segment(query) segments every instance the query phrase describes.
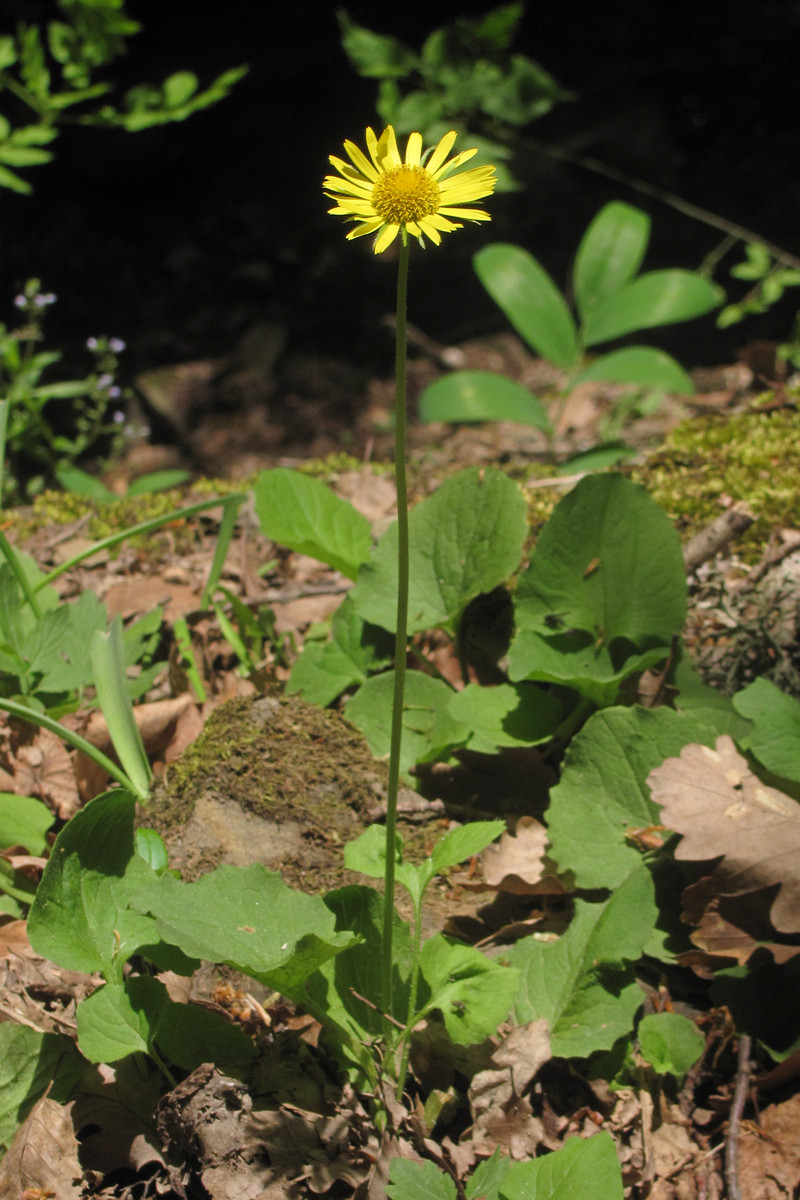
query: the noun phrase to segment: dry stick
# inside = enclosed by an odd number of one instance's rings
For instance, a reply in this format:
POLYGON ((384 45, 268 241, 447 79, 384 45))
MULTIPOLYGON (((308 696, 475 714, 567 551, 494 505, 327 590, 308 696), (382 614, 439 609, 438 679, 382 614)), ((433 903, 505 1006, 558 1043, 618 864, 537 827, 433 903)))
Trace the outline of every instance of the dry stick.
POLYGON ((755 519, 753 514, 745 502, 739 502, 718 516, 709 524, 692 537, 686 545, 683 552, 686 569, 690 571, 714 557, 718 551, 739 535, 748 529, 755 519))
POLYGON ((785 265, 800 270, 800 259, 768 241, 758 234, 738 224, 685 200, 678 196, 609 166, 592 157, 574 153, 561 147, 547 145, 527 139, 524 144, 529 148, 549 156, 584 168, 667 205, 688 216, 719 230, 732 238, 761 245, 778 261, 785 265))
POLYGON ((750 1035, 742 1035, 739 1040, 738 1063, 734 1100, 730 1115, 728 1135, 726 1139, 726 1160, 725 1171, 729 1200, 742 1200, 738 1179, 738 1145, 741 1120, 749 1089, 750 1079, 750 1065, 751 1039, 750 1035))

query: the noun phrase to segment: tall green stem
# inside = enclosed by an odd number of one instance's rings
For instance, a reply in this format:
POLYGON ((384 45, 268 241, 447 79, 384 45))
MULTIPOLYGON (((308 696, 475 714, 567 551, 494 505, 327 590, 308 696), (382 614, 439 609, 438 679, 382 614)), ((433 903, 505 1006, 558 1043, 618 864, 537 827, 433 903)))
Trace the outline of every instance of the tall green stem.
POLYGON ((396 334, 395 464, 397 497, 398 561, 397 616, 395 647, 395 665, 386 822, 385 885, 382 957, 382 1007, 384 1014, 393 1015, 392 979, 395 872, 395 847, 405 681, 409 577, 409 552, 406 465, 406 344, 407 290, 409 251, 407 236, 403 230, 398 269, 396 334))

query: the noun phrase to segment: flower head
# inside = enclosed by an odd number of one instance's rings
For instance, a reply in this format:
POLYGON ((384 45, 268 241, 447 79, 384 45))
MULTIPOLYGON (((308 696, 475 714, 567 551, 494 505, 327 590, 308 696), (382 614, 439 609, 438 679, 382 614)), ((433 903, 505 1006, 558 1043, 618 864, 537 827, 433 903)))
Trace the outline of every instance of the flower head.
POLYGON ((460 207, 493 193, 496 183, 494 166, 478 167, 454 174, 459 167, 477 153, 476 149, 465 150, 445 162, 458 134, 449 131, 428 156, 422 154, 422 136, 415 132, 409 136, 404 161, 400 155, 393 126, 388 126, 378 139, 370 127, 365 132, 369 158, 351 141, 343 143, 351 162, 330 155, 330 162, 339 174, 326 176, 323 186, 326 195, 337 203, 329 212, 359 222, 347 235, 348 240, 373 233, 377 234, 374 247, 375 253, 380 253, 392 243, 401 231, 404 241, 408 232, 422 240, 423 234, 439 245, 442 232, 450 232, 462 227, 460 222, 448 219, 454 217, 475 221, 490 220, 489 214, 480 209, 460 207))

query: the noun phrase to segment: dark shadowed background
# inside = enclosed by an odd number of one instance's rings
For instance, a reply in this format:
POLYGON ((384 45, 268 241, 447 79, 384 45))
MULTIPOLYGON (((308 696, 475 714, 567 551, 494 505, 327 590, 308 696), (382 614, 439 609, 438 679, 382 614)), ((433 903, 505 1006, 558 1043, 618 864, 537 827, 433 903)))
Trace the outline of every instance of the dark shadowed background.
MULTIPOLYGON (((376 123, 374 82, 356 77, 340 47, 334 4, 238 0, 212 5, 190 0, 129 0, 128 13, 145 25, 113 72, 121 89, 189 68, 205 83, 225 68, 249 62, 252 70, 230 98, 185 122, 131 135, 90 129, 69 130, 55 143, 56 163, 28 173, 36 189, 32 199, 0 192, 1 314, 10 319, 13 294, 30 274, 60 296, 48 325, 54 335, 116 334, 129 342, 128 371, 225 351, 254 316, 286 322, 293 344, 319 352, 391 354, 391 341, 374 327, 393 304, 394 271, 363 242, 346 244, 342 222, 328 217, 320 186, 329 152, 340 153, 344 137, 363 142, 364 126, 376 123)), ((800 46, 800 0, 664 3, 660 0, 529 2, 518 47, 579 96, 528 128, 532 137, 589 155, 747 226, 794 254, 800 254, 800 132, 797 63, 800 46)), ((441 341, 467 336, 501 320, 471 274, 470 255, 488 240, 514 240, 536 253, 561 284, 584 225, 604 202, 616 198, 643 205, 653 218, 653 243, 646 265, 696 267, 722 236, 664 206, 581 169, 533 152, 515 164, 525 190, 492 200, 493 226, 471 228, 416 259, 411 318, 441 341)), ((658 341, 690 366, 724 360, 749 337, 786 337, 796 305, 791 293, 774 314, 720 334, 709 320, 662 334, 658 341)), ((393 6, 350 0, 347 10, 357 22, 419 46, 431 29, 458 16, 485 13, 492 4, 430 2, 393 6)), ((42 0, 4 0, 5 29, 18 17, 45 21, 55 6, 42 0)))

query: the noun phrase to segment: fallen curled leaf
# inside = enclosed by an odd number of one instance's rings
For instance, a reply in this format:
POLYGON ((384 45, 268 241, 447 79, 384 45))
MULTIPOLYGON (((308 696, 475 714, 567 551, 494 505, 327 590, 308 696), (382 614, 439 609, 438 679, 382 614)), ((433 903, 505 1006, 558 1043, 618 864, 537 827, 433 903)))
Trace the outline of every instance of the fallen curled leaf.
POLYGON ((82 1193, 81 1180, 83 1171, 78 1159, 78 1145, 71 1116, 72 1105, 64 1106, 46 1097, 37 1103, 24 1123, 17 1131, 0 1167, 0 1197, 22 1197, 26 1192, 39 1197, 56 1195, 61 1200, 77 1200, 82 1193))
POLYGON ((495 889, 520 894, 562 893, 564 889, 553 876, 545 874, 545 855, 548 844, 547 829, 533 817, 523 816, 518 819, 513 834, 507 832, 502 835, 498 843, 490 845, 484 852, 482 862, 486 884, 495 889))
POLYGON ((676 859, 702 861, 721 859, 711 877, 714 891, 722 896, 735 896, 780 884, 769 913, 774 928, 784 933, 800 933, 800 806, 794 799, 764 784, 752 771, 727 734, 717 739, 715 750, 696 743, 684 747, 679 758, 669 758, 647 777, 654 801, 662 806, 662 823, 683 837, 676 850, 676 859))
POLYGON ((18 748, 14 762, 14 790, 17 794, 39 797, 63 819, 73 816, 80 804, 71 757, 63 741, 48 730, 38 728, 31 742, 22 745, 18 748))
MULTIPOLYGON (((148 756, 151 761, 165 755, 175 737, 180 719, 187 709, 194 707, 194 702, 189 692, 176 697, 139 705, 134 708, 134 716, 148 756)), ((83 800, 89 800, 99 793, 107 784, 108 776, 94 761, 78 751, 75 756, 75 772, 83 800)), ((90 743, 112 759, 116 760, 107 724, 101 711, 93 711, 83 734, 90 743)))

